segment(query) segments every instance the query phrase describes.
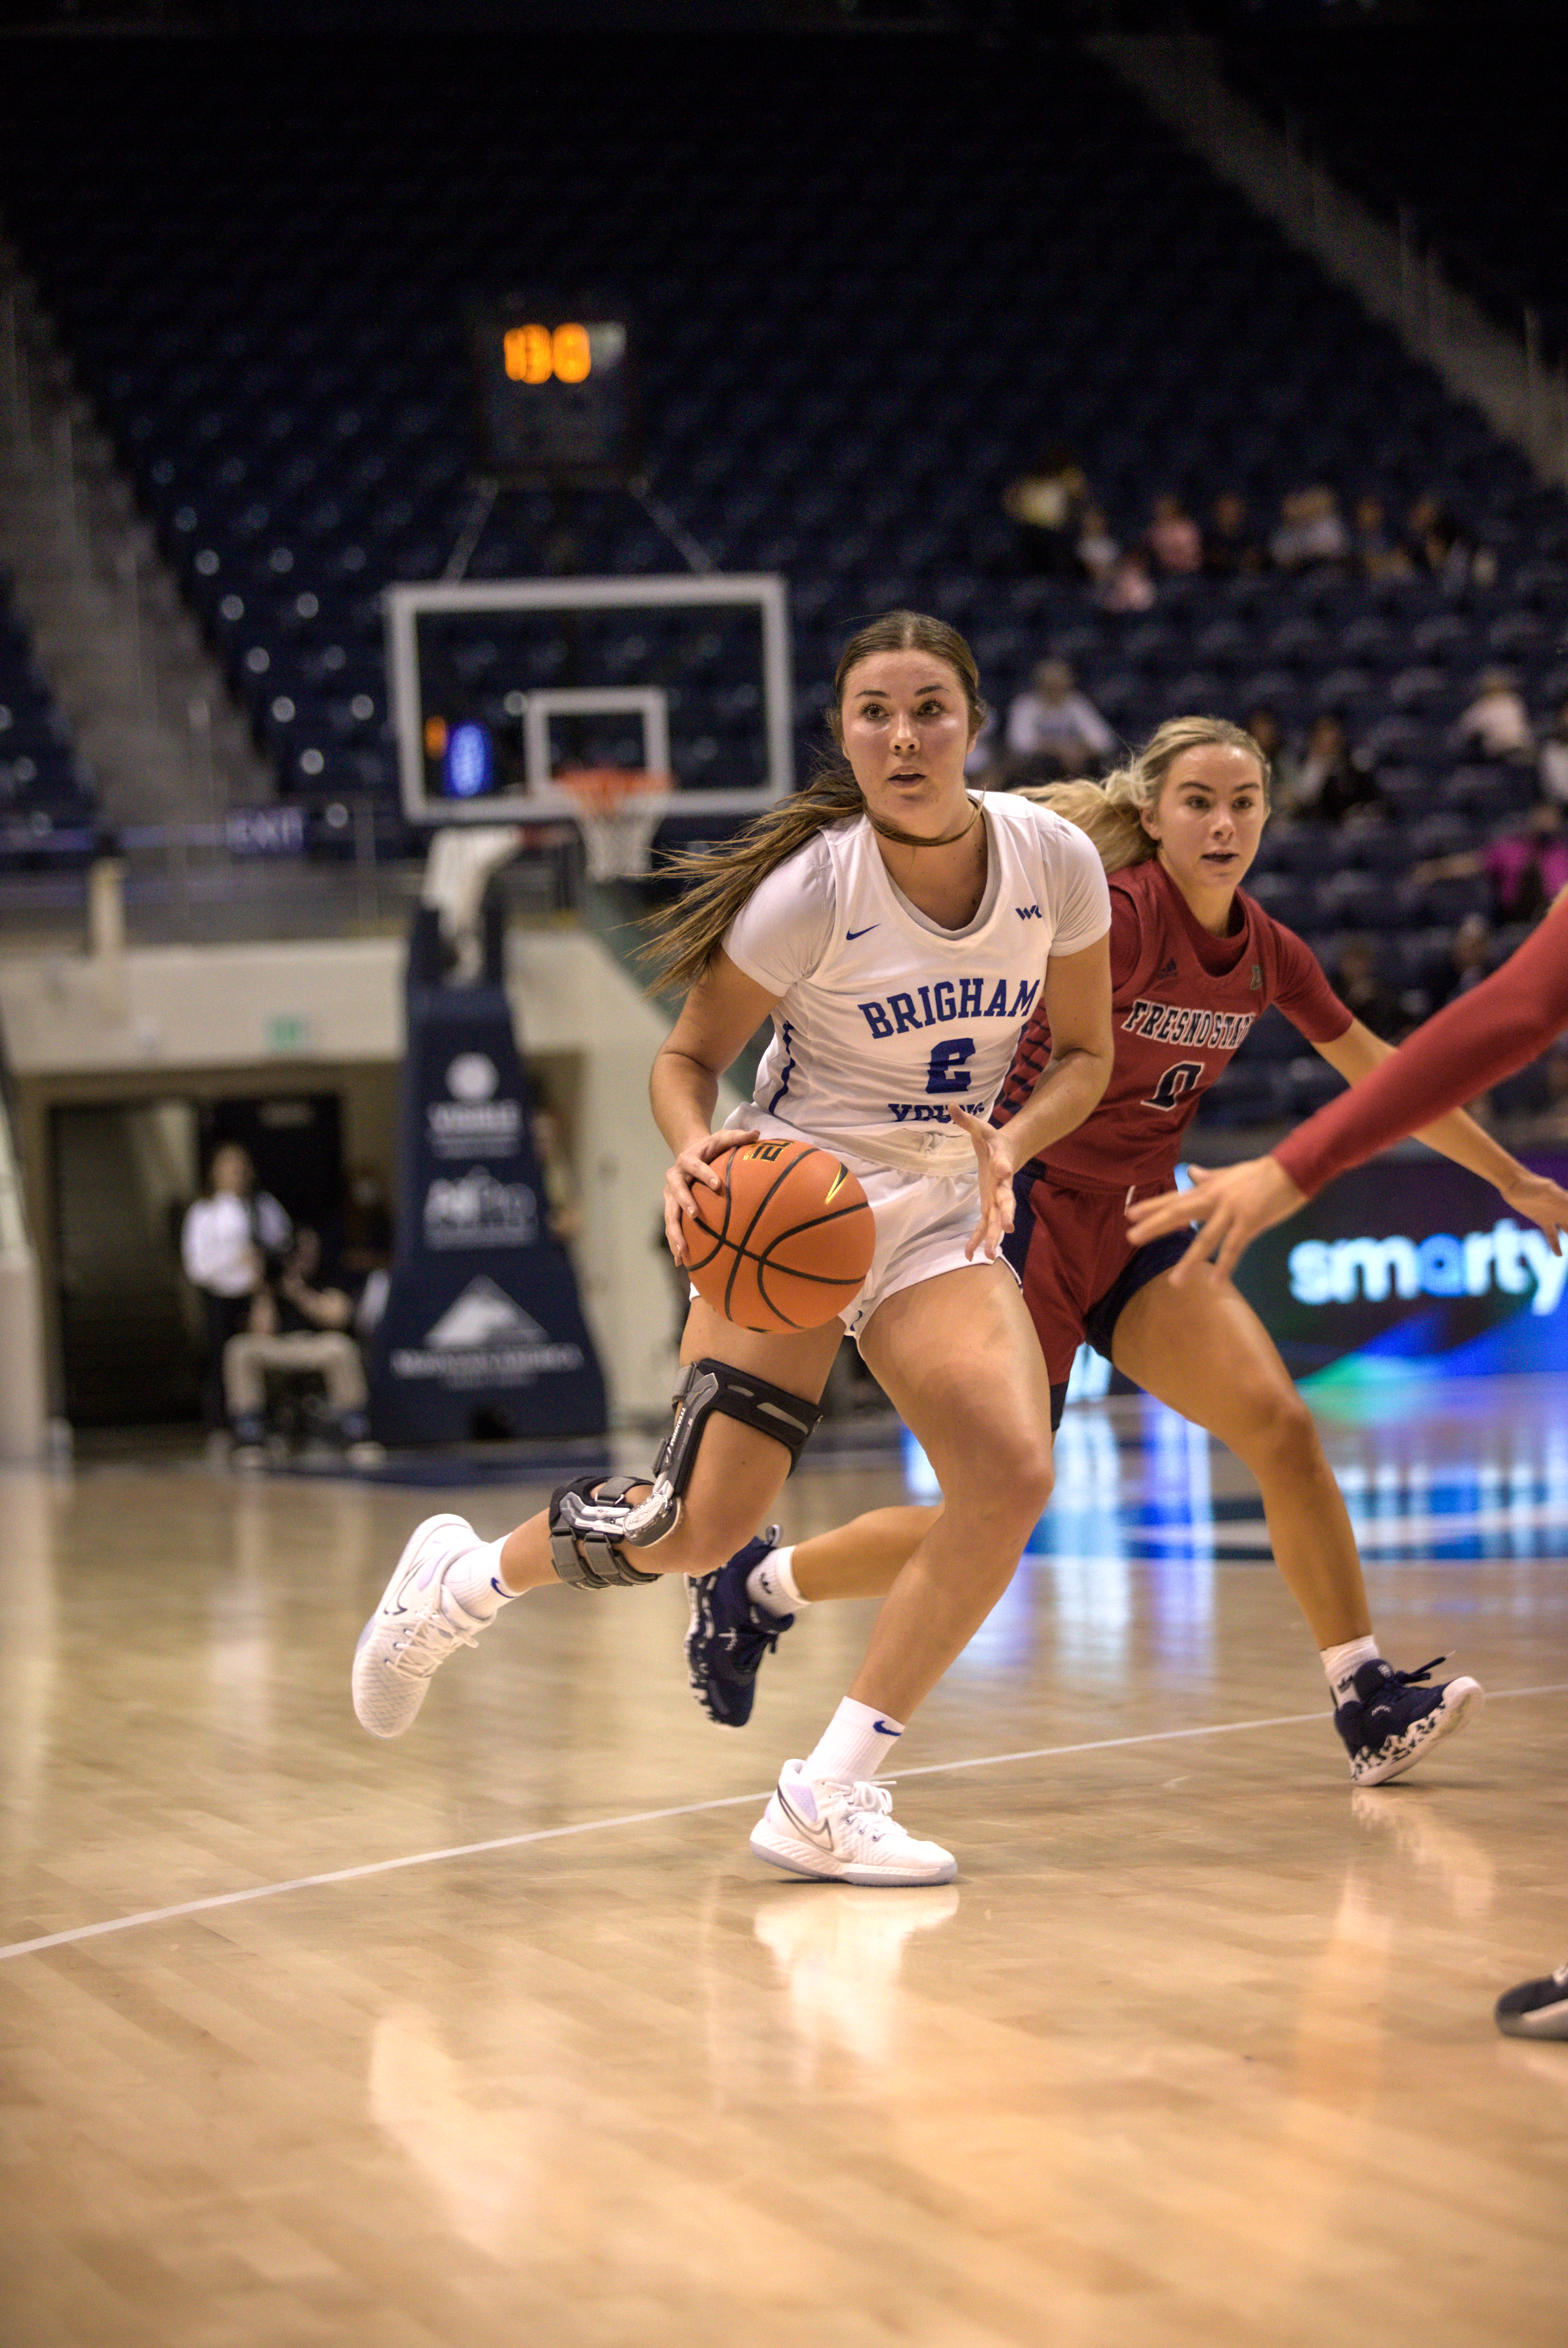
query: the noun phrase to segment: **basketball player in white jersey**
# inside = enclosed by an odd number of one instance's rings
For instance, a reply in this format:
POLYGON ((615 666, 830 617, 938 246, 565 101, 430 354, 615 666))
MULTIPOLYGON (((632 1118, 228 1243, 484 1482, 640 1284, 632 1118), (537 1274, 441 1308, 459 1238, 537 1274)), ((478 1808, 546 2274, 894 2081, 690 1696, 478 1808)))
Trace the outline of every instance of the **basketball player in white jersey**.
POLYGON ((439 1515, 416 1529, 358 1646, 355 1708, 369 1733, 393 1737, 412 1723, 434 1670, 521 1592, 562 1579, 587 1588, 716 1570, 763 1519, 820 1416, 817 1403, 846 1330, 934 1465, 946 1504, 889 1590, 859 1674, 810 1755, 788 1762, 751 1841, 757 1854, 796 1874, 871 1884, 941 1883, 956 1873, 953 1856, 895 1823, 878 1771, 896 1752, 904 1724, 997 1601, 1050 1492, 1051 1395, 1015 1275, 995 1256, 1013 1215, 1013 1172, 1081 1122, 1100 1097, 1111 1066, 1108 892, 1099 858, 1084 833, 1040 806, 966 791, 963 764, 985 713, 969 646, 936 620, 894 612, 861 633, 840 661, 833 720, 841 761, 718 850, 683 860, 687 889, 661 927, 663 973, 690 992, 652 1072, 652 1109, 674 1155, 665 1190, 665 1231, 677 1263, 685 1259, 680 1218, 724 1151, 764 1133, 826 1144, 862 1179, 877 1222, 872 1270, 853 1303, 826 1328, 783 1334, 749 1334, 693 1299, 675 1424, 649 1478, 581 1478, 501 1541, 483 1543, 461 1519, 439 1515), (986 1123, 1026 1019, 1037 1004, 1048 1013, 1053 1052, 1031 1097, 1004 1128, 986 1123), (775 1031, 750 1103, 725 1130, 710 1129, 720 1076, 767 1018, 775 1031))

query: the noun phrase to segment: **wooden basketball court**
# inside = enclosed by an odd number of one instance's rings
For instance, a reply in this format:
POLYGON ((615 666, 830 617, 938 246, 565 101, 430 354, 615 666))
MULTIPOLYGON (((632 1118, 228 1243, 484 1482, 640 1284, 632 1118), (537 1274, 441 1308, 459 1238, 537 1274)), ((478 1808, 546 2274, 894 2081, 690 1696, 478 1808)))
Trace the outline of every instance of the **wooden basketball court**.
MULTIPOLYGON (((1400 1785, 1351 1791, 1315 1653, 1269 1564, 1246 1478, 1174 1419, 1130 1403, 1069 1413, 1044 1547, 907 1738, 898 1812, 960 1855, 955 1887, 871 1892, 792 1882, 752 1860, 745 1839, 781 1757, 803 1750, 849 1679, 866 1610, 808 1612, 765 1670, 752 1730, 714 1730, 685 1689, 679 1586, 588 1598, 561 1589, 525 1600, 438 1678, 411 1735, 382 1747, 357 1730, 346 1695, 352 1643, 413 1520, 452 1505, 494 1533, 540 1503, 537 1488, 452 1493, 290 1478, 242 1482, 190 1461, 5 1476, 3 2031, 5 2348, 265 2348, 340 2342, 410 2348, 666 2348, 733 2338, 771 2348, 1285 2348, 1362 2339, 1555 2348, 1568 2336, 1568 2044, 1525 2045, 1494 2033, 1493 1997, 1568 1952, 1568 1431, 1553 1385, 1450 1387, 1439 1410, 1326 1430, 1364 1536, 1377 1631, 1402 1665, 1447 1649, 1490 1690, 1484 1716, 1400 1785)), ((892 1455, 808 1460, 785 1498, 797 1535, 906 1491, 892 1455)))

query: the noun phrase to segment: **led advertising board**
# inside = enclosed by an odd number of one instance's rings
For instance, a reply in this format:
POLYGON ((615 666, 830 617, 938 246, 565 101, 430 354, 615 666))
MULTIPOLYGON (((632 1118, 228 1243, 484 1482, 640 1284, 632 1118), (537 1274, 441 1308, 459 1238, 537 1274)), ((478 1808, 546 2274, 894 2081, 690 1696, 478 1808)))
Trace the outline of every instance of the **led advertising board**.
MULTIPOLYGON (((1239 1269, 1238 1284, 1269 1328, 1294 1375, 1326 1398, 1422 1377, 1568 1370, 1568 1254, 1558 1258, 1535 1227, 1511 1214, 1496 1190, 1449 1161, 1424 1156, 1381 1159, 1340 1178, 1296 1216, 1256 1240, 1239 1269)), ((1568 1180, 1568 1154, 1529 1153, 1524 1162, 1561 1182, 1568 1180)))

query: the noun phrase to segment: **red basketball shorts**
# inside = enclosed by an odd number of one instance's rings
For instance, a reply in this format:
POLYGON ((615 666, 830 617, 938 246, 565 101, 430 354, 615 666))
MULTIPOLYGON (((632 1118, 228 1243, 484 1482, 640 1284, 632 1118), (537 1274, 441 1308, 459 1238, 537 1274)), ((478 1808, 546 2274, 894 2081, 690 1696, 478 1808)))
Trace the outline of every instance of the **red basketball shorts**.
POLYGON ((1126 1211, 1134 1200, 1162 1194, 1176 1186, 1169 1179, 1111 1193, 1072 1189, 1039 1172, 1024 1172, 1015 1179, 1015 1226, 1003 1249, 1020 1279, 1023 1295, 1042 1347, 1053 1392, 1053 1417, 1057 1418, 1078 1347, 1086 1341, 1109 1359, 1117 1319, 1133 1294, 1180 1260, 1190 1242, 1191 1233, 1177 1232, 1140 1248, 1133 1246, 1127 1231, 1126 1211))

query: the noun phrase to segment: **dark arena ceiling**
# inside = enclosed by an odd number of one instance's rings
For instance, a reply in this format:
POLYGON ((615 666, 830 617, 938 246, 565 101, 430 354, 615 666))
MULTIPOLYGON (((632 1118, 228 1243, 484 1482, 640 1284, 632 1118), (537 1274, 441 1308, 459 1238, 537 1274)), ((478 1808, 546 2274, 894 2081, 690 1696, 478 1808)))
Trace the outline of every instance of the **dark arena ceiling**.
POLYGON ((1419 26, 1436 36, 1459 23, 1542 20, 1561 15, 1560 0, 0 0, 0 36, 242 36, 487 31, 556 33, 624 31, 967 35, 990 43, 1109 32, 1271 30, 1349 36, 1363 28, 1419 26))

